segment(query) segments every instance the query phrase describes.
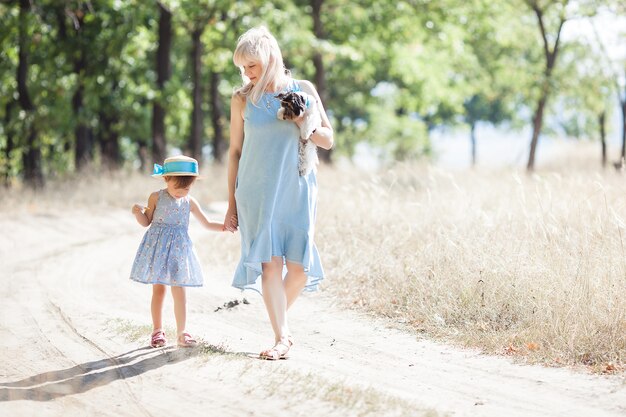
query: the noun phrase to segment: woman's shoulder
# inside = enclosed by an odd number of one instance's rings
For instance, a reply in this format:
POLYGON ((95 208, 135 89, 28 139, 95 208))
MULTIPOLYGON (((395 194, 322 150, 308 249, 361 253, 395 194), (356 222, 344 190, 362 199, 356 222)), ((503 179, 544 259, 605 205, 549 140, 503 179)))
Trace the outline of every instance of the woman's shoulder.
POLYGON ((239 105, 241 106, 245 104, 246 100, 246 96, 242 91, 238 90, 234 92, 233 93, 231 97, 231 103, 234 104, 239 105))

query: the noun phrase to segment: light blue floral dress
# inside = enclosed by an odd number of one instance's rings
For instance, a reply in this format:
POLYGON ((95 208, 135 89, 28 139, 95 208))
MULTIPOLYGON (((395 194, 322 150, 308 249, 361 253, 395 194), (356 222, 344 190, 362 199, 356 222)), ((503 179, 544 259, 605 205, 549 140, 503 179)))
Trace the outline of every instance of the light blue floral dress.
POLYGON ((165 190, 160 190, 156 207, 150 227, 146 232, 138 249, 131 271, 130 278, 135 281, 148 284, 161 284, 173 286, 203 286, 203 274, 192 243, 188 234, 188 228, 190 213, 190 203, 189 196, 179 199, 175 199, 165 190))
MULTIPOLYGON (((274 93, 265 93, 255 106, 248 98, 244 112, 244 141, 238 168, 235 196, 241 240, 241 258, 235 273, 232 286, 242 289, 251 289, 261 292, 261 283, 262 263, 269 262, 272 257, 283 257, 283 262, 288 261, 302 264, 307 275, 306 291, 316 290, 324 275, 318 251, 314 242, 314 232, 317 198, 317 184, 315 172, 300 177, 298 170, 298 152, 299 130, 295 122, 279 120, 276 115, 280 104, 274 93)), ((287 89, 296 91, 300 89, 296 81, 292 80, 287 89)))

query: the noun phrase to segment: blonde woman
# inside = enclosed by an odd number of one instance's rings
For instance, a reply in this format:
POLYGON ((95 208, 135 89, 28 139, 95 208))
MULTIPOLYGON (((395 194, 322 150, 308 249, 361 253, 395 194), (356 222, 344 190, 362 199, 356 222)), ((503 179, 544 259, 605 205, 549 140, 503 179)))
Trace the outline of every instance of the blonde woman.
POLYGON ((287 311, 303 290, 314 291, 324 276, 319 254, 314 242, 314 226, 316 213, 317 187, 315 170, 301 176, 298 170, 298 147, 302 117, 292 121, 279 120, 276 115, 280 105, 277 94, 292 91, 302 91, 310 95, 321 116, 321 125, 307 139, 324 149, 330 149, 333 144, 333 130, 317 92, 309 81, 292 79, 290 73, 284 67, 282 55, 275 37, 264 26, 249 30, 240 37, 232 60, 241 70, 243 86, 234 93, 231 102, 228 175, 229 204, 224 227, 232 233, 239 228, 241 236, 241 258, 233 280, 233 286, 243 289, 254 289, 262 294, 275 337, 274 344, 259 354, 261 359, 275 360, 286 358, 293 342, 287 319, 287 311))

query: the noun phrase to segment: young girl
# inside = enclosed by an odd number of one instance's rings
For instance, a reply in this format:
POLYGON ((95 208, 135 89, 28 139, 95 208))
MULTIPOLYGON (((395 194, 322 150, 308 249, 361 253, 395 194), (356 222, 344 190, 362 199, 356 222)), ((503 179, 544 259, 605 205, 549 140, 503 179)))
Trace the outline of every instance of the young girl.
POLYGON ((188 233, 189 214, 193 213, 203 226, 212 231, 224 231, 224 224, 209 221, 196 200, 188 194, 198 175, 198 164, 195 159, 184 156, 176 156, 165 160, 163 167, 155 163, 153 177, 164 177, 166 188, 152 193, 149 197, 147 207, 136 203, 131 209, 138 223, 144 227, 151 226, 145 234, 137 252, 132 268, 130 279, 153 286, 151 309, 153 328, 150 345, 155 348, 163 346, 167 343, 166 336, 162 328, 162 312, 166 286, 170 286, 174 303, 174 308, 177 330, 177 345, 181 347, 193 347, 198 343, 185 331, 186 319, 186 303, 185 286, 202 286, 203 280, 201 268, 188 233))

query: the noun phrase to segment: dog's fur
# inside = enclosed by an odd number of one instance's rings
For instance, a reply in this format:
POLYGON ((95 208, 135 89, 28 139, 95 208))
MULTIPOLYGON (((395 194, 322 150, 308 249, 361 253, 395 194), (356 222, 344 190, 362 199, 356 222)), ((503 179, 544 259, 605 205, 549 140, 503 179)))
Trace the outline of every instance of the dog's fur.
POLYGON ((316 167, 319 162, 317 152, 317 146, 309 139, 313 131, 321 126, 321 116, 315 98, 303 92, 290 92, 278 94, 276 98, 280 99, 281 105, 277 113, 277 118, 281 120, 292 120, 303 115, 303 121, 300 127, 300 138, 298 151, 299 157, 298 169, 300 176, 308 175, 311 171, 316 170, 316 167))

